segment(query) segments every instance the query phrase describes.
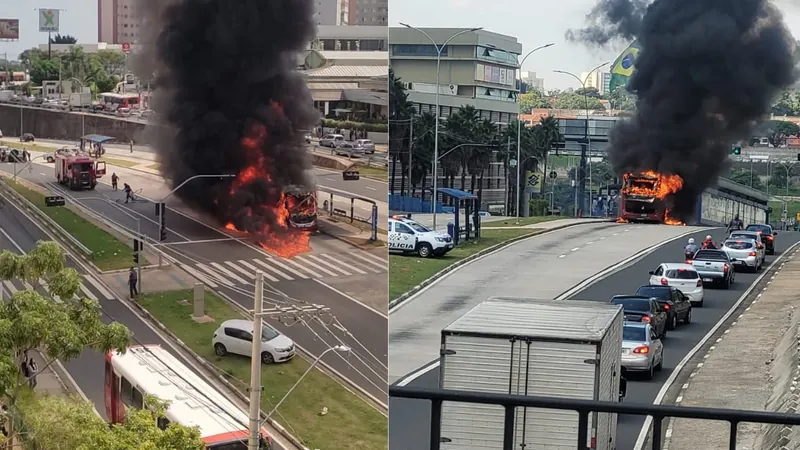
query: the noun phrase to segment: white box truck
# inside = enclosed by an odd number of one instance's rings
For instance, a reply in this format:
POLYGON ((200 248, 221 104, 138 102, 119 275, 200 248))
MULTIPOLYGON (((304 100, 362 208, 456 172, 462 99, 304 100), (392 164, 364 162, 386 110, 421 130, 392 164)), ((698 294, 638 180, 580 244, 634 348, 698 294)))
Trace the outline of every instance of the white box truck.
POLYGON ((84 108, 88 108, 92 103, 92 98, 91 93, 87 92, 82 92, 78 93, 74 93, 70 94, 69 101, 69 107, 77 109, 84 108))
MULTIPOLYGON (((442 330, 440 360, 440 388, 489 393, 607 401, 620 401, 621 356, 623 313, 621 306, 603 302, 570 300, 564 301, 501 297, 494 297, 481 303, 442 330)), ((457 450, 495 450, 503 448, 504 410, 503 406, 443 402, 441 427, 442 449, 457 450)), ((564 410, 517 407, 515 421, 514 448, 529 450, 575 450, 578 439, 578 412, 564 410)), ((613 450, 616 446, 616 414, 590 413, 587 446, 599 450, 613 450)))

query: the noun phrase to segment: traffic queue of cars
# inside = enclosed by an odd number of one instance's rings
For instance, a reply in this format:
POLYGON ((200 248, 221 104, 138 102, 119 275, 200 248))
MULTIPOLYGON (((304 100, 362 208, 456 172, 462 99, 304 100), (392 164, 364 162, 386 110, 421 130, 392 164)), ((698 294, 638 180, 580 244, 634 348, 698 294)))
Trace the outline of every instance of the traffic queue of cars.
POLYGON ((641 286, 633 295, 615 295, 609 302, 623 306, 624 317, 622 355, 622 365, 626 373, 641 372, 650 381, 658 370, 662 370, 664 358, 664 341, 669 331, 676 330, 680 324, 687 325, 692 322, 692 308, 704 306, 705 288, 709 285, 727 289, 735 282, 735 271, 757 272, 764 267, 766 254, 774 254, 776 233, 770 225, 754 224, 744 230, 734 231, 721 243, 719 249, 707 248, 698 250, 691 260, 681 263, 662 263, 650 273, 649 284, 641 286))

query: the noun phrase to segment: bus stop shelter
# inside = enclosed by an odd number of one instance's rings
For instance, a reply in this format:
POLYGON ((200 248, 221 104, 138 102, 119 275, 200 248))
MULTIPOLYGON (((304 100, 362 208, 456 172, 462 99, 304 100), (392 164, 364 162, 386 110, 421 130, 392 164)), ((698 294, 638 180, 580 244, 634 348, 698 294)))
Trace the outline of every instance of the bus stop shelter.
POLYGON ((103 144, 116 139, 113 137, 94 134, 88 134, 80 138, 80 146, 81 151, 85 151, 87 143, 93 146, 98 145, 102 146, 103 144))
POLYGON ((469 221, 470 214, 473 214, 474 232, 475 239, 480 237, 480 218, 478 201, 478 197, 471 193, 462 190, 451 188, 439 188, 437 192, 454 200, 454 224, 452 233, 448 225, 448 232, 452 236, 454 244, 457 246, 460 240, 461 230, 460 224, 461 208, 463 203, 464 212, 467 219, 464 229, 465 240, 470 240, 471 232, 471 227, 469 221))

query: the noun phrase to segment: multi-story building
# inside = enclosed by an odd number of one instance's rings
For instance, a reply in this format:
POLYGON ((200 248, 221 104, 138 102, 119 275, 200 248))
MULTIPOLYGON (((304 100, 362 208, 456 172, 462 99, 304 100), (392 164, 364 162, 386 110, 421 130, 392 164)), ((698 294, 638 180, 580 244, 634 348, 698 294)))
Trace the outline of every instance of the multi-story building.
POLYGON ((388 21, 388 0, 349 0, 349 24, 362 26, 365 25, 386 25, 388 21))
POLYGON ((527 85, 529 89, 534 89, 543 92, 544 90, 544 79, 536 77, 536 72, 522 71, 519 78, 522 81, 527 85))
POLYGON ((349 18, 350 14, 349 9, 349 0, 314 0, 314 18, 316 25, 334 25, 332 26, 347 25, 349 22, 349 18))
POLYGON ((138 42, 141 23, 137 16, 134 12, 135 8, 136 0, 98 0, 98 42, 103 42, 111 44, 134 43, 138 42))
MULTIPOLYGON (((500 128, 515 120, 518 114, 517 91, 517 77, 518 59, 523 48, 516 38, 483 30, 466 32, 449 41, 441 53, 437 87, 437 49, 423 33, 410 28, 390 28, 390 65, 396 76, 404 83, 410 104, 419 113, 431 113, 445 119, 464 106, 470 105, 477 109, 482 119, 488 119, 500 128), (439 112, 435 109, 437 89, 439 94, 439 112)), ((504 163, 494 158, 483 174, 482 208, 493 211, 503 210, 506 203, 506 183, 504 163)), ((464 29, 442 28, 425 28, 424 32, 439 45, 464 29)), ((440 180, 438 186, 444 186, 441 170, 437 175, 440 180)), ((473 190, 479 187, 466 187, 473 190)))
POLYGON ((317 27, 317 35, 314 41, 310 43, 309 49, 324 51, 379 51, 388 52, 388 32, 386 26, 333 26, 321 25, 317 27))
POLYGON ((595 71, 590 74, 586 72, 581 73, 581 79, 584 80, 587 88, 596 88, 600 94, 604 95, 609 92, 611 77, 611 72, 603 72, 595 71))

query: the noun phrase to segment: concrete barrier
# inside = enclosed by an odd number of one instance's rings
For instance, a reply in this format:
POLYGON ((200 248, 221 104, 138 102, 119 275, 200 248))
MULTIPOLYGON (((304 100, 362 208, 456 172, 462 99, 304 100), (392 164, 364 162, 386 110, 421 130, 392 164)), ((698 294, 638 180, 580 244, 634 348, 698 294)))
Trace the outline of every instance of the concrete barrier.
POLYGON ((138 139, 139 134, 144 130, 145 123, 120 118, 93 114, 61 111, 42 108, 26 107, 4 104, 0 104, 0 128, 6 136, 18 136, 22 133, 32 133, 36 138, 66 140, 76 140, 85 133, 92 133, 110 136, 121 142, 127 142, 138 139))

